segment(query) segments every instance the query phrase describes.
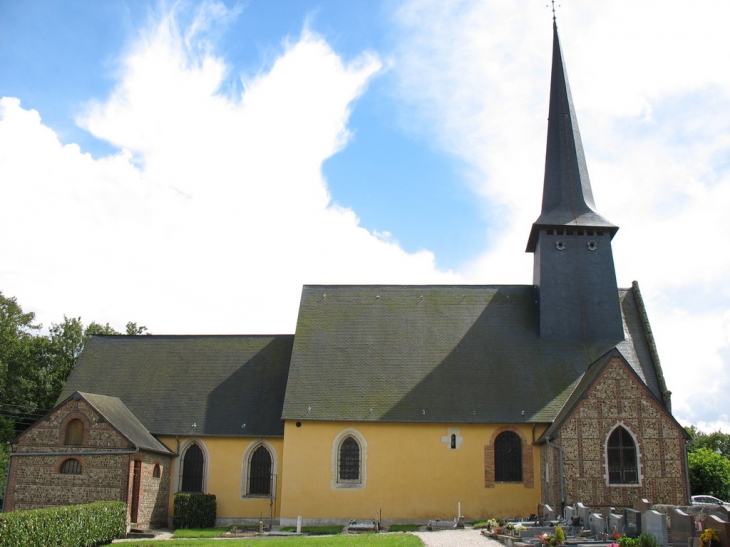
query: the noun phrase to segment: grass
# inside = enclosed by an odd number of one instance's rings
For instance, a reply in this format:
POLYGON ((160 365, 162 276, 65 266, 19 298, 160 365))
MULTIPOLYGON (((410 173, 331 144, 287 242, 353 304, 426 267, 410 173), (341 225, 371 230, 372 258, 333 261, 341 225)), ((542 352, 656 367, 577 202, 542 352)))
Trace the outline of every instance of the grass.
MULTIPOLYGON (((302 526, 301 530, 303 534, 304 533, 312 535, 334 535, 338 534, 342 531, 343 527, 342 525, 333 525, 331 526, 302 526)), ((283 532, 295 532, 297 527, 285 527, 280 529, 283 532)))
POLYGON ((190 538, 212 538, 217 537, 226 532, 231 528, 229 527, 224 527, 220 528, 191 529, 179 529, 175 530, 173 537, 177 539, 190 538))
MULTIPOLYGON (((423 547, 423 544, 419 538, 409 534, 388 534, 382 535, 368 534, 366 535, 344 535, 309 537, 269 538, 265 540, 265 547, 336 547, 365 546, 388 547, 423 547)), ((261 539, 239 539, 229 540, 207 539, 173 539, 171 540, 135 542, 124 543, 125 547, 220 547, 231 546, 243 547, 262 546, 261 539)))
POLYGON ((411 532, 418 531, 420 527, 419 525, 411 524, 394 524, 388 527, 388 531, 393 532, 411 532))

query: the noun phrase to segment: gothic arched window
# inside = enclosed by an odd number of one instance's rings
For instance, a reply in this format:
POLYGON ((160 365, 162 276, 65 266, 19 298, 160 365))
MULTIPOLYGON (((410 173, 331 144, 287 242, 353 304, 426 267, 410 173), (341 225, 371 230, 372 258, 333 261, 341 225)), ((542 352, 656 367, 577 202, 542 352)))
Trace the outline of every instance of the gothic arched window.
POLYGON ((500 482, 522 482, 523 473, 522 470, 522 445, 520 437, 515 433, 511 431, 504 431, 498 435, 494 442, 495 472, 495 481, 500 482))
POLYGON ((188 448, 185 453, 183 460, 183 464, 182 479, 180 491, 185 492, 203 492, 204 458, 203 452, 197 443, 192 443, 188 448))
POLYGON ((260 445, 253 453, 250 458, 249 465, 247 494, 252 495, 271 496, 272 458, 268 450, 264 445, 260 445))
POLYGON ((617 426, 608 438, 607 449, 608 472, 609 484, 638 484, 638 477, 637 454, 636 445, 630 433, 623 427, 617 426))
POLYGON ((360 482, 360 466, 361 462, 360 451, 360 447, 357 441, 351 436, 347 436, 342 442, 339 447, 338 470, 338 482, 360 482))

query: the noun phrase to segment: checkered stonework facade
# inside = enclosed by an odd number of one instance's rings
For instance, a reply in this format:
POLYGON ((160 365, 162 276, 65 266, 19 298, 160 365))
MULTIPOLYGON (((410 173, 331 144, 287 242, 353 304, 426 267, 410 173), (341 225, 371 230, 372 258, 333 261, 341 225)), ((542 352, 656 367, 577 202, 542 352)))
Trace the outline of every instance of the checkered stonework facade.
POLYGON ((135 452, 134 446, 92 407, 82 399, 68 401, 54 410, 19 437, 13 446, 4 511, 23 510, 86 503, 103 500, 128 502, 128 520, 132 504, 132 474, 135 460, 140 460, 142 472, 139 491, 138 524, 166 523, 171 460, 169 456, 140 450, 135 452), (83 423, 83 434, 80 444, 67 445, 68 424, 76 418, 83 423), (76 459, 73 465, 72 472, 64 472, 64 463, 76 459), (160 477, 152 477, 155 464, 159 465, 160 477))
MULTIPOLYGON (((636 499, 646 498, 657 504, 687 505, 688 497, 683 435, 681 427, 654 397, 622 359, 616 356, 607 365, 556 431, 557 438, 552 443, 562 447, 566 505, 581 502, 590 507, 630 507, 636 499), (628 430, 637 444, 638 484, 609 485, 607 465, 607 444, 608 438, 618 424, 628 430)), ((543 502, 560 508, 560 465, 558 449, 543 443, 541 457, 543 502)))

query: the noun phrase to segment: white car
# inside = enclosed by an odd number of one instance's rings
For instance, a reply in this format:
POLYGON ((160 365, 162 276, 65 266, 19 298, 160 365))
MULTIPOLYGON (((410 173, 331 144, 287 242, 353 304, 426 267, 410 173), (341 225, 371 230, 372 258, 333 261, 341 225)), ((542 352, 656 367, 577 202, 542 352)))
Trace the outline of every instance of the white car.
POLYGON ((730 509, 730 503, 721 500, 713 496, 705 495, 697 495, 691 497, 691 505, 704 505, 706 504, 721 505, 729 509, 730 509))

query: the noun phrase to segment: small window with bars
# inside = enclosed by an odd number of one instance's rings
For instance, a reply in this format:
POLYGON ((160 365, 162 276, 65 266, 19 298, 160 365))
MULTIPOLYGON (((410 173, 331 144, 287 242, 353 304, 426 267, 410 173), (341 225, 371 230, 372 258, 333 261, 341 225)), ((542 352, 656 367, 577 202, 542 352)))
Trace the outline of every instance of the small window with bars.
POLYGON ((635 443, 630 433, 624 427, 618 426, 611 434, 608 440, 607 450, 608 470, 609 484, 638 484, 637 452, 635 443))
POLYGON ((338 469, 338 482, 351 483, 359 483, 361 475, 360 470, 361 459, 360 450, 360 446, 352 436, 349 436, 344 439, 339 448, 338 469))
POLYGON ((70 458, 65 460, 62 464, 60 468, 60 474, 82 474, 82 469, 80 461, 74 458, 70 458))

